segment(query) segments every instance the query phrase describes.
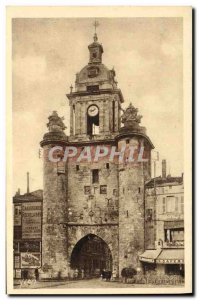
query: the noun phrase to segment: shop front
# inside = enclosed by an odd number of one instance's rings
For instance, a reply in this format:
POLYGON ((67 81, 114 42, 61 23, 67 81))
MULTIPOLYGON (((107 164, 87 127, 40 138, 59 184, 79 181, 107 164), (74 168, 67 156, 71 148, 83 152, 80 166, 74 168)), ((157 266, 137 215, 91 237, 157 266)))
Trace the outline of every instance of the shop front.
POLYGON ((154 249, 152 250, 147 250, 142 254, 139 256, 139 260, 142 262, 145 273, 152 271, 155 271, 160 274, 175 275, 179 275, 183 277, 184 277, 184 249, 154 249))

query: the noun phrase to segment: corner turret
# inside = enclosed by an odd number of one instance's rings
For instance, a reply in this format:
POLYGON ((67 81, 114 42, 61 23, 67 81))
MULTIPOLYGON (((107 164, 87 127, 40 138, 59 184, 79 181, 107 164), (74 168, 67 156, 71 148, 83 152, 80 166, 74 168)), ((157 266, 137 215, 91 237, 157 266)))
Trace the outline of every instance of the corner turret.
POLYGON ((42 147, 47 144, 53 143, 54 142, 62 144, 66 144, 64 143, 67 142, 67 137, 64 131, 66 128, 65 124, 63 122, 64 118, 59 117, 56 111, 53 111, 52 115, 51 115, 48 117, 49 121, 47 124, 47 129, 48 127, 49 132, 45 133, 43 137, 43 139, 40 143, 40 144, 42 147))

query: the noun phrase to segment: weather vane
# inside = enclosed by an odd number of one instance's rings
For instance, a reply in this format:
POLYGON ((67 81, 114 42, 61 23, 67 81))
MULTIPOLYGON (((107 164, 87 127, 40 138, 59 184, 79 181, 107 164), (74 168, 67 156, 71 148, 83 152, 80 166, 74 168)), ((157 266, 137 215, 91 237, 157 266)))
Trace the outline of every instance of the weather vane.
POLYGON ((95 35, 96 33, 96 29, 99 25, 99 23, 96 19, 93 24, 95 29, 95 35))

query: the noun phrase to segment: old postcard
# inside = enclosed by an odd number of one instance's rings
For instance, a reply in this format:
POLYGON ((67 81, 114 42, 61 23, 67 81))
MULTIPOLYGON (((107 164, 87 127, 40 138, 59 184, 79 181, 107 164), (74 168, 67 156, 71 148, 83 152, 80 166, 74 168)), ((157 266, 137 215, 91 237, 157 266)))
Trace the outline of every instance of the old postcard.
POLYGON ((7 7, 7 229, 7 294, 177 294, 192 293, 192 212, 191 173, 192 161, 191 154, 192 108, 191 77, 192 59, 192 7, 7 7))

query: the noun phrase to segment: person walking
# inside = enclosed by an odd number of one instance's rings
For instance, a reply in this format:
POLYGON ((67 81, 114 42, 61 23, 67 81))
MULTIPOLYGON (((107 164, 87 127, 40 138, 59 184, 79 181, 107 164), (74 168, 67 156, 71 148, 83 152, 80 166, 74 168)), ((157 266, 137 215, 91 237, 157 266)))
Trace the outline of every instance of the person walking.
POLYGON ((81 272, 81 279, 84 279, 84 269, 82 269, 81 272))
POLYGON ((115 268, 112 273, 112 281, 115 281, 116 280, 116 276, 117 274, 115 268))
POLYGON ((77 279, 78 277, 78 269, 76 268, 74 272, 74 278, 77 279))
POLYGON ((35 270, 35 278, 37 282, 39 279, 39 272, 37 268, 35 270))

